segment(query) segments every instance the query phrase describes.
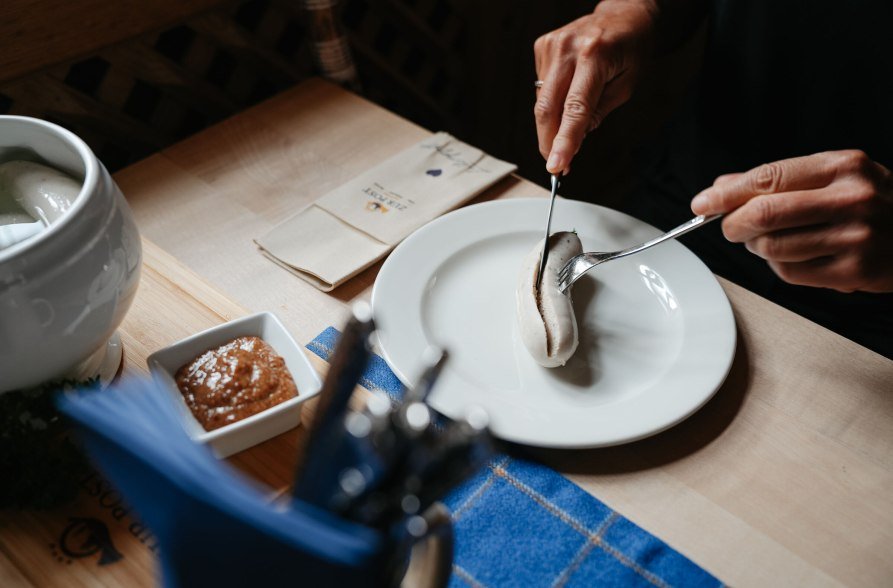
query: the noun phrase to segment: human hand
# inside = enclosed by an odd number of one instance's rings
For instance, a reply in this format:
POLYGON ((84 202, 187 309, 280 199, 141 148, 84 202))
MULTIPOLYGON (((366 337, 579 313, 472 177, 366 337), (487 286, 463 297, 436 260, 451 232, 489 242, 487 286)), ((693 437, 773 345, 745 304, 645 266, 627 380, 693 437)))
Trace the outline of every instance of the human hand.
POLYGON ((765 164, 745 173, 722 176, 693 199, 691 207, 696 214, 727 214, 722 223, 723 234, 730 241, 745 244, 748 250, 765 259, 779 277, 789 283, 830 288, 845 292, 859 291, 878 292, 893 292, 893 174, 860 151, 832 151, 765 164))
POLYGON ((534 45, 537 77, 544 82, 538 93, 534 109, 540 152, 547 161, 547 170, 551 173, 566 172, 587 133, 599 126, 608 114, 629 99, 645 57, 650 51, 654 36, 657 8, 653 1, 602 0, 593 12, 537 39, 534 45))

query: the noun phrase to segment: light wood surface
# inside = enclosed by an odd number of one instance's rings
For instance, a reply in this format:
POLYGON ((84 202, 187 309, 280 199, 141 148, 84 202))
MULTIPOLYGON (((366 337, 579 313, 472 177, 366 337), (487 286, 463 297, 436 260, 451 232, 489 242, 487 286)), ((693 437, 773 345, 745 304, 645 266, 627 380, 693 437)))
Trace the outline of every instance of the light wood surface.
MULTIPOLYGON (((261 256, 252 241, 304 206, 353 177, 426 137, 431 133, 340 88, 314 79, 117 173, 115 178, 134 210, 142 233, 245 308, 271 310, 283 318, 299 340, 309 341, 327 326, 344 322, 349 301, 367 296, 380 265, 373 266, 327 296, 261 256)), ((475 200, 542 195, 543 190, 512 175, 475 200)))
MULTIPOLYGON (((151 586, 156 584, 156 562, 153 554, 154 540, 116 491, 98 475, 91 474, 81 482, 80 492, 74 502, 50 511, 0 511, 0 586, 101 586, 116 587, 151 586), (63 535, 77 519, 89 519, 107 529, 110 545, 122 556, 120 560, 104 565, 99 565, 100 553, 89 553, 88 532, 82 528, 64 540, 63 535), (66 555, 63 544, 83 557, 66 555)), ((233 302, 170 255, 149 241, 143 240, 143 263, 140 285, 133 304, 119 330, 125 351, 121 377, 148 376, 146 358, 155 351, 197 332, 247 314, 247 310, 233 302)), ((275 498, 289 489, 293 479, 297 460, 303 449, 304 429, 299 427, 229 458, 227 463, 269 487, 269 498, 275 498)), ((316 398, 304 404, 303 422, 312 420, 316 405, 316 398)), ((318 373, 325 374, 328 364, 308 352, 308 357, 318 373)), ((358 388, 357 401, 361 403, 368 392, 358 388)))
MULTIPOLYGON (((151 549, 152 541, 123 502, 121 496, 98 477, 92 476, 82 482, 80 492, 75 502, 50 511, 0 511, 0 586, 104 586, 115 587, 146 586, 155 584, 155 564, 151 549), (63 546, 76 553, 89 552, 83 547, 88 537, 87 531, 76 532, 68 542, 62 538, 73 519, 88 519, 107 528, 111 545, 124 556, 119 562, 99 566, 99 553, 81 557, 71 557, 65 553, 63 546)), ((191 334, 244 314, 244 310, 216 292, 178 264, 166 253, 146 241, 140 286, 132 306, 119 330, 124 347, 123 376, 147 374, 146 357, 154 351, 191 334)), ((249 458, 247 451, 237 458, 243 463, 249 458)), ((264 445, 253 449, 264 452, 264 445)), ((288 444, 287 438, 277 442, 288 444)))
MULTIPOLYGON (((739 586, 773 583, 880 585, 893 581, 893 562, 889 556, 893 531, 893 363, 731 283, 720 280, 734 307, 740 334, 735 364, 726 384, 707 407, 680 426, 653 439, 620 448, 586 452, 535 452, 584 488, 667 541, 725 581, 739 586)), ((377 266, 330 295, 323 294, 262 258, 251 241, 283 218, 364 170, 424 137, 429 132, 338 88, 312 80, 119 173, 116 178, 133 206, 143 233, 245 308, 276 311, 299 340, 308 341, 326 327, 343 323, 350 300, 368 297, 377 266)), ((485 194, 482 198, 546 195, 545 189, 512 177, 485 194)))
MULTIPOLYGON (((565 452, 520 450, 552 466, 731 585, 884 586, 893 582, 893 412, 893 363, 733 284, 720 280, 733 306, 739 331, 738 349, 730 376, 712 401, 688 421, 651 439, 612 449, 565 452)), ((378 267, 374 267, 329 295, 320 292, 266 260, 250 241, 281 219, 349 178, 422 138, 427 132, 386 111, 321 81, 311 81, 116 174, 116 179, 130 201, 147 244, 146 271, 137 300, 124 325, 126 361, 132 361, 209 323, 249 311, 272 310, 299 341, 308 342, 326 327, 343 323, 350 300, 368 298, 378 267), (172 305, 194 318, 168 326, 165 310, 172 305)), ((257 447, 235 458, 236 465, 281 487, 292 465, 282 455, 291 455, 301 436, 297 434, 257 447)), ((546 195, 544 190, 518 178, 509 178, 489 191, 482 198, 546 195)), ((9 542, 0 541, 4 553, 10 558, 9 542)), ((28 556, 25 548, 14 551, 20 559, 28 556)))
POLYGON ((219 4, 224 0, 154 0, 150 2, 138 0, 6 0, 0 4, 0 82, 7 81, 47 66, 80 58, 108 46, 143 33, 158 30, 219 4))

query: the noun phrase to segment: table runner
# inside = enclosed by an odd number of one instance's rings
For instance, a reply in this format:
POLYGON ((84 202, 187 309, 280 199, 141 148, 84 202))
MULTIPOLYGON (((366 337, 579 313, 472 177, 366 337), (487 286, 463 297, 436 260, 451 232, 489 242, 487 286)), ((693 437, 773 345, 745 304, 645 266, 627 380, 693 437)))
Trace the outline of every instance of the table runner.
MULTIPOLYGON (((622 516, 550 468, 522 458, 503 454, 495 457, 481 472, 448 495, 444 501, 451 511, 455 532, 456 549, 451 587, 513 586, 722 586, 720 581, 665 543, 622 516)), ((359 383, 367 389, 397 400, 403 392, 402 384, 380 356, 373 355, 359 383)), ((331 355, 340 332, 330 326, 307 345, 308 350, 325 360, 331 355)))

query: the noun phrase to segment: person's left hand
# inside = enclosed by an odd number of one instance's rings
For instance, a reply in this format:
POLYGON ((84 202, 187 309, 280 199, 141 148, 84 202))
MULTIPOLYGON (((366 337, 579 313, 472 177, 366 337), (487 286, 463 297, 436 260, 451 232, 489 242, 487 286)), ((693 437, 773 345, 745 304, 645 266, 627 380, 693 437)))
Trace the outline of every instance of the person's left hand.
POLYGON ((860 151, 835 151, 784 160, 763 165, 741 174, 731 174, 717 178, 714 184, 696 196, 690 205, 694 213, 706 215, 725 213, 722 225, 724 235, 730 241, 744 244, 753 253, 767 260, 773 271, 782 279, 793 284, 832 288, 844 292, 860 291, 879 292, 893 291, 893 174, 860 151))

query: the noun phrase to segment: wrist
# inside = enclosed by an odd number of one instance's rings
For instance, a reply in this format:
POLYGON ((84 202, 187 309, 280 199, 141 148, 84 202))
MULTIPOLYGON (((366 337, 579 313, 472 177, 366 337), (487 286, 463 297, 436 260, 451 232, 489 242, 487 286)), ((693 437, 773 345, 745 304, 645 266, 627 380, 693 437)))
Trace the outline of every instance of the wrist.
POLYGON ((707 17, 709 10, 708 0, 653 0, 655 17, 656 47, 659 53, 669 53, 681 46, 692 37, 707 17))
POLYGON ((692 36, 708 15, 708 0, 603 0, 598 2, 592 13, 597 16, 608 14, 612 16, 619 14, 636 14, 639 21, 638 26, 643 27, 640 31, 642 39, 650 49, 659 54, 667 53, 677 48, 692 36), (643 24, 647 18, 648 24, 643 24))
POLYGON ((650 58, 656 45, 657 31, 660 20, 660 4, 655 0, 603 0, 596 5, 591 16, 591 24, 610 45, 618 48, 629 57, 633 57, 635 61, 650 58))

